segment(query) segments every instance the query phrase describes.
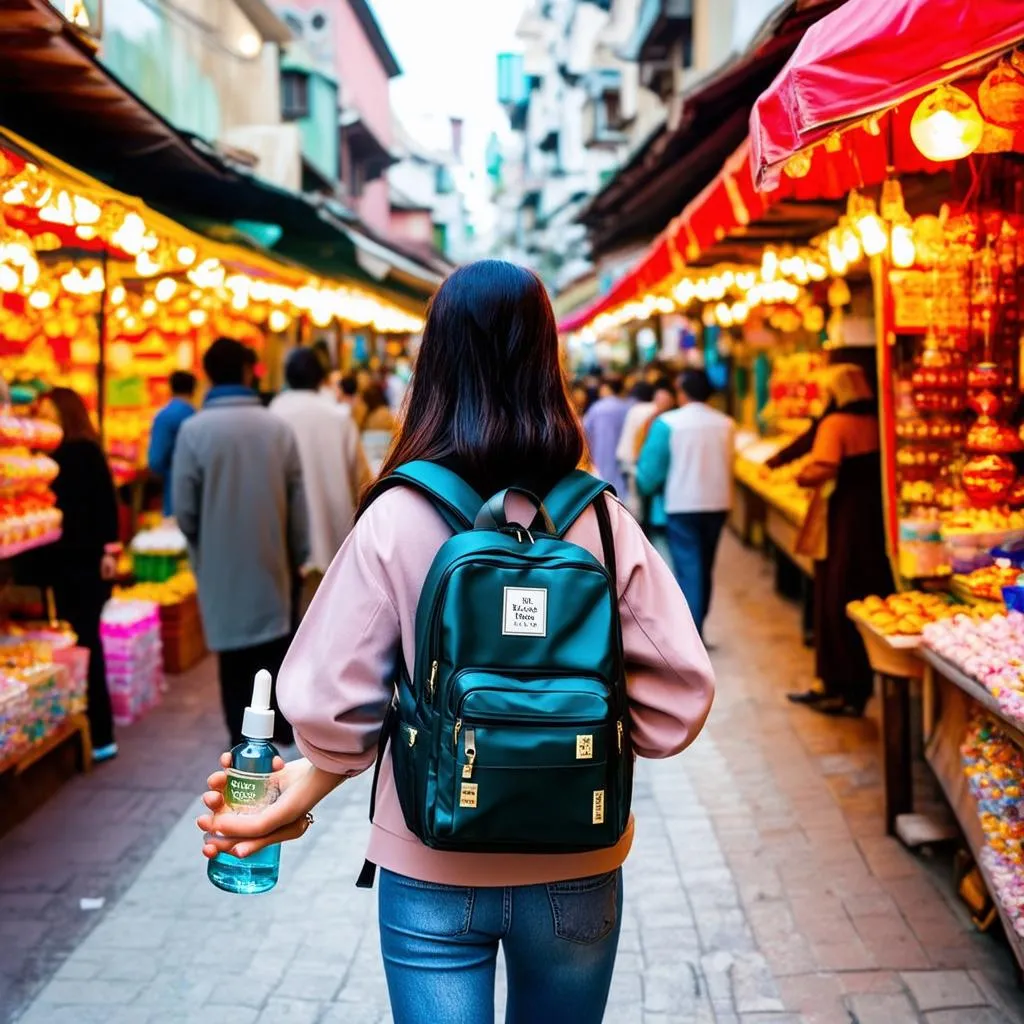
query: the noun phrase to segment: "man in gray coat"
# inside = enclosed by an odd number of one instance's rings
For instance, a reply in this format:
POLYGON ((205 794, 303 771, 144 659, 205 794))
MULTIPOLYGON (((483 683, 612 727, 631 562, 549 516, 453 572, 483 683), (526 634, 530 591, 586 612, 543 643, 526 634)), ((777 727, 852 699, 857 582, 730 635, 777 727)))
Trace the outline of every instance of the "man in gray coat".
MULTIPOLYGON (((242 718, 257 670, 265 668, 276 678, 291 639, 293 584, 309 559, 308 520, 298 448, 291 428, 264 408, 251 386, 254 361, 249 349, 237 341, 220 337, 208 350, 202 362, 211 386, 201 410, 182 426, 177 442, 173 470, 173 502, 178 524, 189 542, 205 632, 210 648, 218 654, 222 702, 232 745, 241 742, 242 718)), ((279 715, 274 739, 285 744, 292 742, 291 727, 279 715)))

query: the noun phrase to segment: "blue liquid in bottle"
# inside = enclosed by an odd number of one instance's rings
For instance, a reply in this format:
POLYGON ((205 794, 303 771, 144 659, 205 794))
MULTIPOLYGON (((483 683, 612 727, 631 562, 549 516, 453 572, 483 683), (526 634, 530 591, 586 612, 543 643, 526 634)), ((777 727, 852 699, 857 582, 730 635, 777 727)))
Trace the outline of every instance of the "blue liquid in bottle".
MULTIPOLYGON (((231 809, 239 813, 254 812, 271 803, 277 797, 276 786, 271 779, 274 758, 279 754, 271 741, 274 724, 274 712, 269 708, 271 676, 262 670, 254 682, 252 705, 246 709, 243 725, 244 741, 232 749, 225 799, 231 809)), ((208 862, 208 878, 217 887, 230 893, 247 894, 267 892, 276 885, 279 872, 280 844, 273 844, 243 859, 222 852, 208 862)))

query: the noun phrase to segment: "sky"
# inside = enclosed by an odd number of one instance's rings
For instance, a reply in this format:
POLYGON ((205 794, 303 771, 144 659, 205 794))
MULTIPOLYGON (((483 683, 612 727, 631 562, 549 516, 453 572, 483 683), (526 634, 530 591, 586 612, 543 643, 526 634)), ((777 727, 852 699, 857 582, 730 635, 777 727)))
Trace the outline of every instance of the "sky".
MULTIPOLYGON (((507 134, 507 117, 496 100, 497 54, 518 49, 514 31, 526 4, 524 0, 371 0, 377 19, 404 73, 390 84, 394 112, 414 138, 428 146, 447 149, 449 137, 448 117, 464 117, 464 157, 482 176, 484 151, 491 133, 507 134)), ((476 187, 470 186, 467 202, 486 217, 484 182, 478 179, 476 187)))

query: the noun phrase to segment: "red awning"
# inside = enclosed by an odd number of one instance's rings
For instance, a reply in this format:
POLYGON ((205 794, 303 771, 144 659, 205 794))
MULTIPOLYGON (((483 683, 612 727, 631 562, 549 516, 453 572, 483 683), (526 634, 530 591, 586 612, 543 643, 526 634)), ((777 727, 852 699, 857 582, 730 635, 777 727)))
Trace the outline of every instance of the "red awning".
POLYGON ((754 178, 759 188, 770 189, 778 182, 782 166, 796 152, 824 139, 834 130, 968 73, 1024 38, 1024 5, 1018 0, 850 0, 809 28, 780 75, 757 101, 751 115, 754 178))
MULTIPOLYGON (((809 173, 803 178, 782 177, 770 191, 760 192, 754 188, 752 141, 748 138, 728 157, 717 175, 652 242, 640 259, 605 294, 560 322, 559 329, 563 334, 577 331, 601 315, 664 286, 667 279, 680 276, 685 264, 694 264, 720 241, 764 217, 772 206, 786 200, 804 201, 841 199, 853 189, 877 185, 885 179, 889 158, 886 139, 889 133, 884 129, 878 136, 856 129, 843 135, 839 150, 830 153, 821 146, 813 152, 809 173)), ((948 166, 925 160, 911 143, 906 126, 896 128, 893 157, 902 170, 937 172, 948 166)))

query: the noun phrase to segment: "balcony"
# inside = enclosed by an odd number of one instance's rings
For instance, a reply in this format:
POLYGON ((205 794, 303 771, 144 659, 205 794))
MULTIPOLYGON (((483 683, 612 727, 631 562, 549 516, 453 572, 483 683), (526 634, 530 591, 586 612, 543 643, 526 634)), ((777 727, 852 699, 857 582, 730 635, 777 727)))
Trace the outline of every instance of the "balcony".
POLYGON ((683 39, 687 40, 692 36, 693 0, 643 0, 633 35, 626 48, 628 58, 643 63, 663 61, 668 58, 673 44, 683 39))
POLYGON ((626 129, 631 118, 624 116, 622 105, 622 73, 616 69, 595 69, 588 74, 585 83, 587 97, 583 109, 583 144, 588 148, 616 149, 627 141, 626 129))

